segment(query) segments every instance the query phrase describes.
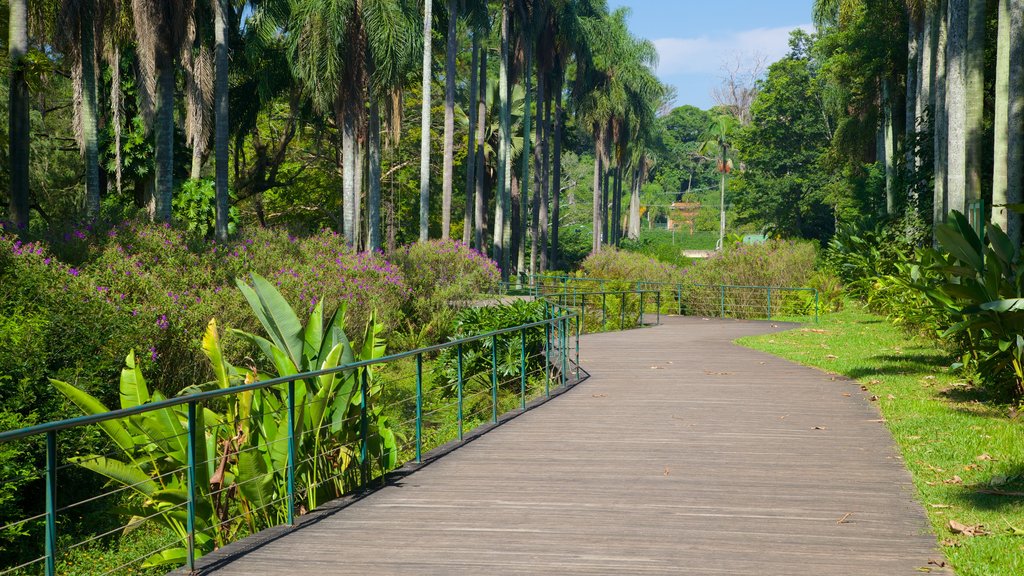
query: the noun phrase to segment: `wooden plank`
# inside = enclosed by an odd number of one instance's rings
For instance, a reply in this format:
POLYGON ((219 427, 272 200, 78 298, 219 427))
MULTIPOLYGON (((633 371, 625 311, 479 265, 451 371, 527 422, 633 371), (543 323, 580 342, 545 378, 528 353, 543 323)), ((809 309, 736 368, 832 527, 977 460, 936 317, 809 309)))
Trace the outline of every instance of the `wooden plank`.
POLYGON ((218 551, 202 560, 203 572, 227 575, 557 573, 852 575, 917 574, 931 560, 942 558, 890 435, 857 384, 730 344, 735 337, 783 329, 771 323, 673 318, 654 328, 584 336, 580 361, 593 378, 550 402, 509 421, 414 472, 394 479, 384 488, 312 516, 298 529, 276 529, 218 551))

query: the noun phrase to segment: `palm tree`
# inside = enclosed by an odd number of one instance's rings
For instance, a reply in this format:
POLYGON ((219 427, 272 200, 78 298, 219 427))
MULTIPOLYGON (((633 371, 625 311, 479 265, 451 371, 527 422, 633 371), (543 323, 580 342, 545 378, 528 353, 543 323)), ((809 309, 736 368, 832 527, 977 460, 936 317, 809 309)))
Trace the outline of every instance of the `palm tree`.
POLYGON ((228 78, 229 30, 230 17, 228 0, 211 0, 214 14, 215 54, 215 71, 214 92, 215 114, 215 192, 216 202, 215 235, 220 242, 226 241, 228 236, 228 213, 229 209, 228 184, 229 152, 228 148, 229 128, 229 82, 228 78))
POLYGON ((509 110, 509 78, 508 74, 509 46, 509 0, 502 0, 501 12, 499 82, 500 143, 498 156, 497 189, 495 196, 495 214, 493 222, 493 259, 500 264, 503 281, 508 279, 508 273, 506 235, 506 215, 509 211, 508 163, 510 159, 511 133, 509 110))
POLYGON ((454 118, 456 67, 456 56, 458 48, 457 22, 458 18, 458 5, 457 0, 448 0, 448 25, 445 76, 445 103, 443 149, 442 192, 442 239, 448 239, 450 235, 454 156, 454 118))
POLYGON ((968 62, 968 8, 969 0, 948 0, 947 25, 946 70, 945 94, 947 118, 947 196, 946 209, 965 212, 968 189, 968 155, 967 151, 968 133, 968 92, 967 88, 968 62))
POLYGON ((1019 204, 1022 200, 1022 143, 1022 131, 1024 119, 1024 90, 1020 87, 1024 78, 1024 35, 1021 31, 1024 21, 1024 0, 999 0, 995 107, 992 223, 1000 226, 1009 235, 1015 246, 1020 245, 1020 219, 1018 214, 1007 208, 1007 204, 1019 204))
POLYGON ((945 222, 948 192, 947 185, 948 140, 947 87, 947 72, 948 0, 938 0, 937 12, 934 25, 934 51, 933 66, 934 70, 933 147, 933 179, 934 183, 933 206, 933 242, 934 240, 934 231, 940 223, 945 222))
POLYGON ((984 85, 986 14, 986 0, 969 0, 967 24, 966 81, 966 104, 967 108, 966 119, 966 171, 967 177, 966 202, 981 200, 981 175, 983 162, 982 151, 985 89, 984 85))
POLYGON ((155 135, 155 193, 147 202, 151 217, 156 221, 170 222, 173 187, 174 147, 174 102, 176 61, 181 53, 190 21, 193 15, 194 5, 192 0, 181 0, 177 2, 165 2, 161 0, 133 0, 133 14, 142 72, 141 76, 144 116, 151 117, 155 135))
POLYGON ((719 114, 712 122, 702 137, 703 142, 700 147, 701 152, 713 152, 717 157, 718 169, 720 173, 720 234, 716 249, 721 250, 724 246, 725 229, 726 225, 725 206, 725 198, 727 177, 731 169, 732 162, 729 156, 729 151, 732 146, 732 141, 739 127, 738 123, 732 116, 725 114, 719 114))
POLYGON ((422 86, 421 127, 420 171, 420 190, 419 241, 426 241, 429 236, 429 191, 430 157, 431 91, 432 74, 431 70, 432 58, 431 54, 432 22, 432 8, 433 0, 423 0, 423 35, 422 86))
POLYGON ((9 98, 9 131, 10 191, 9 218, 16 228, 23 229, 29 225, 29 157, 30 139, 29 94, 23 62, 28 50, 28 23, 27 0, 9 0, 9 30, 8 55, 10 63, 9 98))

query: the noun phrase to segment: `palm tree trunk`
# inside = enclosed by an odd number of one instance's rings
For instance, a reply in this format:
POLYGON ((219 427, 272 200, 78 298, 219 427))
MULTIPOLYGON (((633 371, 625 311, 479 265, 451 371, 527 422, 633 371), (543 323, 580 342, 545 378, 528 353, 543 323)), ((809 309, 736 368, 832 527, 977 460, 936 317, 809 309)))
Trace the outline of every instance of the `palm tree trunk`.
POLYGON ((476 114, 478 91, 478 65, 480 49, 479 32, 474 30, 472 40, 471 60, 470 99, 467 115, 469 124, 467 141, 468 147, 466 159, 467 168, 466 172, 463 232, 463 243, 469 245, 473 231, 473 218, 475 209, 474 200, 476 169, 476 114))
MULTIPOLYGON (((1007 201, 1012 204, 1024 203, 1024 2, 1020 0, 1010 0, 1010 30, 1009 34, 1010 50, 1009 60, 1010 62, 1008 103, 1007 186, 1007 201)), ((1021 215, 1013 210, 1008 219, 1007 233, 1015 247, 1021 244, 1022 228, 1021 215)))
POLYGON ((350 247, 355 247, 356 237, 355 221, 357 216, 355 210, 356 181, 355 176, 356 156, 355 149, 356 141, 354 112, 351 106, 345 106, 342 116, 342 172, 343 212, 342 231, 346 244, 350 247))
POLYGON ((421 139, 420 156, 420 192, 419 215, 419 241, 426 241, 429 236, 429 188, 430 162, 431 88, 432 77, 431 70, 432 57, 431 52, 432 26, 432 0, 424 0, 424 41, 422 65, 421 139))
POLYGON ((29 220, 29 161, 30 139, 29 93, 22 61, 28 51, 27 17, 27 0, 9 0, 9 40, 8 44, 10 68, 9 95, 9 135, 10 193, 9 216, 15 227, 20 230, 27 228, 29 220))
POLYGON ((947 0, 940 0, 939 10, 933 25, 935 29, 933 47, 934 51, 933 66, 934 105, 933 112, 933 163, 934 185, 933 208, 933 243, 935 243, 934 231, 937 225, 945 221, 947 210, 947 161, 948 139, 948 120, 946 100, 947 78, 947 59, 946 55, 948 23, 946 15, 947 11, 947 0))
POLYGON ((216 204, 215 231, 217 239, 222 242, 226 241, 228 236, 229 204, 228 178, 229 164, 229 119, 228 40, 229 34, 228 11, 228 0, 214 0, 213 5, 215 13, 215 79, 214 92, 215 114, 215 192, 216 204))
POLYGON ((80 21, 82 102, 81 116, 84 151, 86 195, 86 216, 91 220, 98 216, 100 204, 99 160, 98 153, 97 119, 98 117, 96 64, 94 34, 94 16, 91 5, 86 4, 81 7, 82 17, 80 21))
POLYGON ((971 202, 981 199, 981 174, 984 161, 982 154, 982 145, 985 89, 984 85, 986 8, 986 0, 969 0, 966 69, 966 103, 967 109, 966 124, 966 201, 971 202))
POLYGON ((369 116, 368 140, 369 183, 368 200, 368 250, 373 251, 379 251, 381 247, 380 219, 381 183, 380 121, 380 113, 378 101, 374 99, 370 103, 369 116))
POLYGON ((631 190, 631 196, 629 210, 628 238, 632 240, 638 240, 640 233, 640 198, 639 194, 640 190, 639 174, 639 169, 635 170, 631 190))
POLYGON ((550 95, 547 91, 548 78, 542 73, 538 77, 538 102, 543 104, 538 109, 539 120, 537 134, 539 158, 536 168, 539 174, 537 189, 539 189, 539 197, 535 194, 535 208, 537 212, 539 249, 538 270, 542 273, 546 272, 548 265, 548 234, 549 168, 548 139, 550 135, 550 123, 551 101, 550 95))
POLYGON ((725 247, 724 240, 726 225, 725 198, 727 171, 726 173, 727 163, 727 154, 724 146, 722 150, 721 165, 720 188, 720 232, 717 249, 722 251, 725 247))
POLYGON ((603 197, 602 175, 603 169, 602 164, 604 127, 596 123, 594 129, 595 149, 593 187, 592 198, 593 196, 592 231, 592 251, 596 253, 601 250, 602 238, 602 233, 603 211, 602 207, 603 197))
POLYGON ((885 181, 886 203, 886 213, 891 215, 895 213, 896 208, 895 173, 895 168, 894 164, 895 158, 894 107, 891 81, 887 78, 882 78, 882 84, 883 124, 885 181))
POLYGON ((357 132, 357 136, 355 140, 354 179, 353 210, 353 238, 354 236, 353 249, 362 250, 361 244, 363 179, 363 171, 365 156, 363 151, 364 147, 363 136, 357 132))
POLYGON ((486 248, 484 244, 484 230, 486 205, 485 200, 485 191, 486 167, 484 146, 486 126, 486 100, 485 95, 487 88, 487 50, 482 50, 480 56, 479 89, 479 99, 477 103, 476 146, 476 164, 474 214, 474 221, 475 246, 478 251, 486 254, 486 248))
POLYGON ((967 192, 967 140, 968 136, 967 103, 967 57, 968 35, 968 0, 948 0, 947 29, 947 61, 946 104, 948 117, 947 142, 947 210, 965 212, 967 192))
MULTIPOLYGON (((530 163, 532 159, 531 148, 531 140, 532 136, 531 125, 532 115, 531 110, 532 88, 532 43, 528 39, 524 41, 525 49, 523 72, 525 79, 525 97, 523 115, 523 138, 521 192, 519 198, 520 210, 520 243, 518 251, 518 265, 517 270, 521 275, 525 268, 525 240, 528 218, 528 204, 530 176, 530 163)), ((536 205, 533 205, 533 212, 536 212, 536 205)), ((535 242, 532 250, 537 250, 535 242)), ((531 273, 535 268, 531 264, 531 273)))
POLYGON ((621 236, 621 211, 623 183, 622 173, 623 169, 621 160, 618 154, 616 154, 616 165, 614 173, 614 177, 612 193, 612 204, 611 217, 612 221, 611 228, 611 236, 610 240, 612 245, 618 247, 621 236))
POLYGON ((441 236, 444 240, 450 237, 453 178, 454 148, 454 116, 455 90, 457 39, 457 0, 448 0, 448 9, 449 13, 445 81, 446 85, 445 102, 444 129, 442 185, 442 229, 441 236))
POLYGON ((993 170, 992 222, 1006 232, 1014 231, 1014 246, 1019 245, 1020 227, 1018 214, 1007 208, 1006 204, 1018 204, 1021 200, 1020 138, 1022 105, 1020 81, 1022 37, 1019 26, 1024 7, 1024 0, 999 0, 997 62, 995 77, 994 161, 993 170), (1018 150, 1011 151, 1010 143, 1015 140, 1018 150), (1014 28, 1013 18, 1016 17, 1018 28, 1014 28))
POLYGON ((562 138, 562 120, 563 116, 562 101, 562 91, 563 77, 560 69, 556 68, 554 75, 555 82, 553 91, 555 100, 555 110, 552 125, 554 147, 552 158, 551 197, 552 206, 551 223, 551 243, 550 260, 553 266, 558 266, 559 256, 560 199, 561 191, 561 160, 562 138))
POLYGON ((509 41, 509 0, 504 0, 502 4, 501 23, 501 58, 499 66, 500 131, 500 136, 495 213, 493 224, 494 239, 493 244, 494 259, 500 265, 503 281, 508 279, 508 268, 506 262, 505 237, 505 218, 508 192, 507 183, 507 176, 510 151, 510 126, 508 94, 509 87, 508 76, 509 41))
POLYGON ((170 223, 172 206, 174 155, 174 106, 175 76, 174 61, 171 55, 165 53, 158 56, 157 68, 158 80, 157 92, 155 140, 155 201, 153 217, 157 221, 170 223))
POLYGON ((522 182, 519 177, 513 175, 511 185, 512 207, 510 217, 511 225, 510 229, 512 235, 510 244, 511 248, 510 252, 516 254, 516 263, 515 270, 517 277, 522 273, 526 266, 525 251, 525 234, 526 228, 525 224, 527 217, 524 197, 525 191, 522 182))
POLYGON ((905 174, 911 174, 916 163, 916 153, 913 143, 916 132, 917 116, 917 109, 919 82, 918 72, 921 58, 918 28, 920 28, 913 15, 909 13, 908 17, 907 56, 907 65, 904 130, 903 139, 904 144, 905 174))

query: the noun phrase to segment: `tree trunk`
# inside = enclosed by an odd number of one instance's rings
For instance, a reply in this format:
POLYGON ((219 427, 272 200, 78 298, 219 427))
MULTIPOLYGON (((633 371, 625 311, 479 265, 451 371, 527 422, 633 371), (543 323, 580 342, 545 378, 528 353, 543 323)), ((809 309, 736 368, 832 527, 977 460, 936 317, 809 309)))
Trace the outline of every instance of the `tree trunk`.
POLYGON ((9 216, 11 221, 19 231, 27 228, 29 221, 29 168, 30 134, 29 93, 22 61, 28 51, 27 17, 27 0, 9 0, 9 54, 10 70, 9 93, 9 150, 10 172, 10 193, 9 216))
POLYGON ((424 242, 429 238, 429 190, 430 162, 431 88, 432 77, 431 70, 432 59, 431 52, 432 26, 432 0, 425 0, 424 5, 424 19, 422 73, 421 134, 420 161, 420 191, 419 214, 419 241, 424 242))
POLYGON ((368 201, 368 250, 373 251, 379 251, 381 247, 380 220, 381 172, 380 133, 380 116, 379 105, 376 99, 372 99, 370 104, 369 113, 368 142, 369 180, 368 201))
POLYGON ((364 137, 359 133, 359 129, 357 126, 357 136, 355 140, 354 175, 353 214, 353 248, 361 251, 362 213, 363 179, 363 169, 365 157, 363 150, 364 148, 364 137))
POLYGON ((157 64, 158 84, 156 112, 155 145, 155 193, 154 220, 170 224, 171 219, 173 186, 174 150, 173 142, 174 132, 174 109, 175 75, 174 61, 172 55, 164 53, 159 55, 157 64))
POLYGON ((453 179, 454 149, 454 116, 455 90, 457 39, 457 0, 448 0, 448 11, 449 15, 448 26, 445 80, 446 85, 445 98, 442 187, 442 239, 450 238, 453 179))
POLYGON ((896 174, 894 165, 895 157, 894 107, 891 81, 887 78, 882 78, 883 121, 885 182, 886 202, 886 213, 890 215, 894 214, 896 209, 895 178, 896 174))
POLYGON ((94 19, 93 6, 87 3, 81 7, 80 33, 81 47, 81 89, 82 95, 81 116, 84 151, 86 195, 86 215, 89 220, 95 219, 99 214, 100 202, 100 190, 97 121, 98 117, 96 64, 94 34, 94 19))
POLYGON ((501 23, 501 50, 499 67, 500 139, 495 200, 495 214, 493 224, 493 245, 494 259, 500 266, 503 281, 508 279, 507 254, 505 243, 505 217, 508 200, 507 176, 510 151, 510 130, 508 65, 509 51, 509 0, 504 0, 502 4, 501 23))
POLYGON ((486 164, 484 147, 486 124, 486 100, 485 96, 487 88, 487 50, 482 50, 480 56, 479 89, 479 99, 477 103, 476 146, 476 166, 474 207, 475 233, 475 248, 482 253, 486 253, 484 230, 486 206, 485 195, 486 164))
POLYGON ((353 249, 356 244, 356 227, 355 223, 357 216, 355 209, 356 183, 356 118, 351 106, 346 105, 342 117, 342 165, 343 211, 342 231, 346 244, 353 249))
POLYGON ((595 151, 593 185, 593 211, 592 232, 593 236, 592 241, 592 251, 596 253, 601 250, 602 236, 603 208, 602 210, 603 194, 602 177, 603 169, 602 164, 604 132, 604 127, 596 123, 594 127, 595 151))
POLYGON ((515 273, 517 277, 521 274, 525 266, 525 240, 524 233, 526 229, 525 222, 527 216, 525 211, 526 205, 523 199, 525 191, 519 178, 513 174, 511 184, 511 197, 512 201, 510 214, 511 232, 510 252, 516 255, 515 273))
MULTIPOLYGON (((519 197, 520 209, 520 244, 518 248, 518 262, 517 273, 522 274, 525 268, 525 239, 528 219, 528 206, 530 175, 530 164, 532 159, 531 148, 531 140, 532 136, 531 127, 532 115, 531 111, 532 89, 532 43, 526 38, 525 43, 523 73, 525 80, 525 95, 523 117, 523 139, 521 192, 519 197)), ((536 205, 532 209, 536 213, 536 205)), ((532 250, 536 250, 535 243, 532 250)), ((535 269, 531 265, 531 270, 535 269)))
POLYGON ((969 0, 966 66, 966 192, 965 200, 969 203, 982 199, 981 176, 984 160, 982 153, 982 143, 984 116, 984 103, 985 89, 984 84, 986 8, 986 0, 969 0))
POLYGON ((562 120, 563 116, 562 101, 562 94, 563 78, 560 67, 555 69, 554 78, 554 90, 555 108, 552 126, 553 136, 552 174, 551 181, 552 208, 551 219, 551 247, 550 260, 553 266, 559 267, 560 198, 561 194, 561 160, 562 138, 562 120))
POLYGON ((917 131, 917 111, 918 71, 920 59, 919 26, 912 14, 908 14, 908 32, 907 43, 908 51, 907 60, 904 132, 903 137, 904 147, 905 173, 911 174, 916 163, 916 151, 914 145, 914 137, 917 131))
POLYGON ((228 56, 229 44, 228 0, 214 0, 213 5, 215 13, 215 83, 214 87, 215 119, 215 193, 216 203, 215 230, 217 239, 223 243, 228 237, 229 205, 228 173, 229 165, 229 95, 228 56))
POLYGON ((968 0, 948 0, 947 31, 947 44, 946 105, 948 117, 947 134, 947 209, 966 213, 967 183, 967 67, 968 23, 968 0))
POLYGON ((1022 100, 1021 69, 1023 58, 1020 26, 1024 9, 1024 0, 999 0, 997 58, 995 78, 994 162, 993 170, 992 223, 1010 234, 1015 246, 1019 245, 1020 227, 1018 214, 1007 208, 1006 204, 1019 204, 1021 200, 1021 157, 1020 153, 1022 100), (1011 151, 1011 141, 1017 149, 1011 151))
POLYGON ((613 245, 617 247, 621 241, 622 231, 621 213, 623 190, 623 168, 621 158, 617 153, 616 158, 616 163, 613 193, 613 204, 612 217, 613 219, 611 239, 613 245))
POLYGON ((638 240, 640 233, 640 199, 639 192, 640 186, 638 173, 639 169, 634 170, 629 208, 627 237, 631 240, 638 240))
POLYGON ((540 157, 540 165, 537 169, 540 173, 540 195, 538 208, 538 222, 540 247, 539 262, 539 270, 542 274, 548 270, 549 204, 550 169, 549 158, 549 148, 551 101, 551 95, 547 92, 549 78, 539 74, 538 79, 538 102, 543 103, 543 110, 538 127, 538 137, 540 157))
POLYGON ((947 36, 948 24, 946 16, 947 8, 947 0, 940 0, 939 11, 934 20, 934 40, 933 45, 934 55, 932 63, 933 69, 934 104, 933 113, 933 163, 934 185, 933 208, 933 243, 935 243, 934 231, 936 226, 945 221, 947 210, 947 173, 948 119, 946 101, 947 77, 947 36))
POLYGON ((465 194, 463 232, 462 242, 469 246, 473 232, 473 219, 475 208, 474 200, 476 169, 476 114, 478 94, 478 73, 480 46, 479 31, 473 31, 471 57, 470 101, 467 110, 467 116, 469 125, 467 135, 467 144, 465 194))
POLYGON ((726 173, 727 161, 727 153, 723 147, 721 162, 722 164, 720 180, 720 232, 717 249, 722 251, 725 248, 724 241, 726 227, 725 196, 727 172, 726 173))

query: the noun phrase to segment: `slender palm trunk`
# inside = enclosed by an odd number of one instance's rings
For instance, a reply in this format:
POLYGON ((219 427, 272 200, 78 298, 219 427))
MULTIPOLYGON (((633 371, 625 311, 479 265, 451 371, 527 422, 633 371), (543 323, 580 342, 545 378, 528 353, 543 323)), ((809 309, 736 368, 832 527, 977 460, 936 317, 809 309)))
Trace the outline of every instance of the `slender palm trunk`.
POLYGON ((353 198, 353 236, 354 238, 353 247, 361 251, 362 213, 363 179, 365 155, 364 152, 364 139, 362 134, 358 134, 359 130, 357 126, 357 137, 355 143, 354 174, 354 182, 355 184, 353 198))
POLYGON ((717 249, 724 250, 724 241, 726 225, 725 197, 727 173, 727 162, 728 160, 726 148, 722 146, 721 166, 720 189, 720 232, 717 249))
POLYGON ((342 162, 343 216, 342 231, 347 245, 354 248, 356 241, 356 229, 355 222, 357 217, 355 209, 356 183, 356 121, 354 112, 351 106, 346 106, 342 116, 342 162))
POLYGON ((965 212, 967 193, 967 139, 968 135, 967 88, 968 0, 948 0, 947 29, 947 46, 946 105, 948 117, 947 140, 947 209, 965 212))
POLYGON ((381 182, 380 119, 379 104, 375 98, 370 103, 369 113, 368 142, 369 183, 368 190, 368 250, 373 251, 379 251, 381 247, 380 220, 381 182))
POLYGON ((542 273, 547 270, 548 262, 548 212, 549 190, 548 138, 550 134, 550 96, 547 92, 548 78, 543 74, 538 74, 538 81, 538 109, 538 125, 537 129, 538 153, 536 169, 539 175, 535 192, 535 205, 538 233, 539 249, 538 270, 542 273))
POLYGON ((611 228, 611 245, 618 247, 621 236, 621 215, 623 184, 621 153, 616 153, 616 165, 615 169, 612 193, 613 198, 612 203, 611 217, 612 221, 611 228))
POLYGON ((552 208, 551 219, 551 247, 550 260, 553 266, 558 266, 559 256, 560 201, 561 191, 561 160, 562 138, 562 120, 563 116, 562 101, 562 87, 563 79, 560 68, 556 68, 554 76, 555 80, 554 85, 555 110, 552 124, 553 138, 552 172, 551 183, 552 208))
MULTIPOLYGON (((521 275, 525 269, 525 241, 527 224, 530 220, 528 216, 528 206, 530 175, 530 164, 532 160, 531 147, 532 134, 531 130, 532 68, 532 43, 528 39, 524 42, 525 48, 524 68, 523 72, 525 79, 525 98, 523 116, 523 138, 521 192, 519 197, 520 231, 520 243, 518 249, 518 265, 517 270, 521 275)), ((535 242, 532 250, 537 250, 535 242)), ((535 267, 531 265, 531 273, 535 267)), ((535 204, 532 210, 536 212, 535 204)))
POLYGON ((476 163, 474 213, 474 232, 475 248, 485 254, 487 249, 484 244, 484 230, 486 205, 485 200, 485 191, 486 167, 484 146, 486 123, 486 100, 485 96, 487 88, 487 51, 483 50, 480 55, 479 90, 479 99, 477 103, 476 146, 476 163))
POLYGON ((429 238, 429 190, 430 162, 431 88, 432 77, 431 70, 432 57, 431 52, 432 26, 432 0, 424 0, 424 41, 422 65, 421 139, 420 156, 420 191, 419 214, 419 239, 422 243, 429 238))
POLYGON ((173 186, 174 148, 174 108, 175 74, 173 56, 165 53, 158 56, 157 71, 158 76, 155 139, 155 203, 153 207, 154 220, 167 223, 171 221, 173 186))
POLYGON ((634 169, 631 187, 631 194, 629 206, 627 237, 631 240, 638 240, 640 232, 640 201, 639 192, 640 188, 639 175, 639 169, 634 169))
POLYGON ((904 111, 904 132, 903 137, 904 147, 905 173, 910 174, 916 164, 916 151, 913 143, 916 132, 917 114, 917 94, 919 87, 918 71, 921 58, 918 28, 918 24, 911 13, 908 17, 908 30, 907 43, 908 51, 907 60, 906 93, 904 111))
POLYGON ((1019 204, 1021 200, 1021 158, 1020 154, 1022 98, 1021 75, 1022 46, 1020 26, 1021 16, 1024 11, 1024 0, 1000 0, 999 4, 995 103, 992 223, 999 226, 1002 230, 1013 233, 1014 245, 1019 245, 1020 227, 1018 214, 1007 208, 1007 204, 1019 204), (1015 144, 1017 150, 1011 150, 1011 141, 1015 144), (1015 29, 1014 17, 1017 21, 1015 29))
POLYGON ((442 227, 441 238, 446 239, 450 238, 453 180, 454 148, 454 113, 455 97, 456 53, 458 48, 457 35, 457 0, 448 0, 448 11, 449 15, 446 60, 445 83, 446 83, 445 98, 442 186, 442 227))
POLYGON ((510 126, 508 94, 509 87, 508 76, 509 41, 509 9, 508 0, 504 0, 502 4, 501 25, 501 51, 499 68, 500 130, 500 135, 495 213, 493 224, 493 246, 494 258, 501 268, 502 278, 507 281, 508 275, 508 268, 506 263, 505 228, 506 208, 508 201, 507 175, 510 152, 510 126))
POLYGON ((228 236, 229 204, 228 178, 229 166, 229 121, 228 38, 229 34, 228 11, 228 0, 215 0, 213 4, 215 20, 215 79, 214 92, 215 114, 215 192, 216 204, 215 231, 217 239, 222 242, 226 241, 228 236))
POLYGON ((16 228, 23 229, 29 225, 29 160, 30 138, 29 93, 22 62, 28 50, 27 17, 27 0, 9 0, 9 40, 8 44, 10 68, 9 95, 9 134, 10 190, 9 218, 16 228))
POLYGON ((947 8, 947 0, 940 0, 939 10, 934 22, 934 47, 933 70, 934 101, 933 116, 933 156, 934 191, 933 202, 933 243, 935 242, 934 233, 935 227, 946 220, 947 208, 947 161, 948 139, 948 122, 946 90, 947 86, 947 36, 948 24, 946 16, 947 8))
POLYGON ((122 116, 122 95, 120 87, 121 77, 121 56, 119 46, 114 46, 111 67, 111 81, 110 104, 114 137, 115 189, 119 195, 122 191, 122 172, 123 164, 121 154, 122 116))
POLYGON ((81 83, 82 101, 81 116, 84 151, 86 195, 86 216, 91 220, 98 216, 100 204, 100 189, 97 124, 98 118, 96 63, 95 54, 93 6, 87 3, 82 6, 80 26, 81 56, 81 83))
POLYGON ((480 49, 479 32, 474 30, 472 40, 471 58, 470 101, 467 110, 468 123, 469 123, 467 140, 468 148, 466 158, 467 171, 466 169, 463 233, 462 242, 469 245, 473 232, 473 218, 475 209, 474 200, 476 169, 476 113, 478 93, 478 65, 480 49))
POLYGON ((982 155, 982 143, 984 116, 984 101, 985 89, 984 85, 986 9, 986 0, 969 0, 966 69, 966 149, 966 201, 971 202, 981 199, 981 176, 984 159, 982 155))
POLYGON ((895 153, 894 106, 891 82, 888 78, 883 78, 881 83, 882 89, 884 155, 886 204, 886 213, 891 215, 895 213, 896 208, 895 171, 895 153))
POLYGON ((603 138, 604 128, 596 123, 594 127, 595 151, 593 185, 592 197, 593 195, 592 232, 593 236, 592 241, 592 251, 596 253, 601 250, 603 213, 602 206, 603 196, 602 175, 603 169, 602 165, 603 145, 603 138))

